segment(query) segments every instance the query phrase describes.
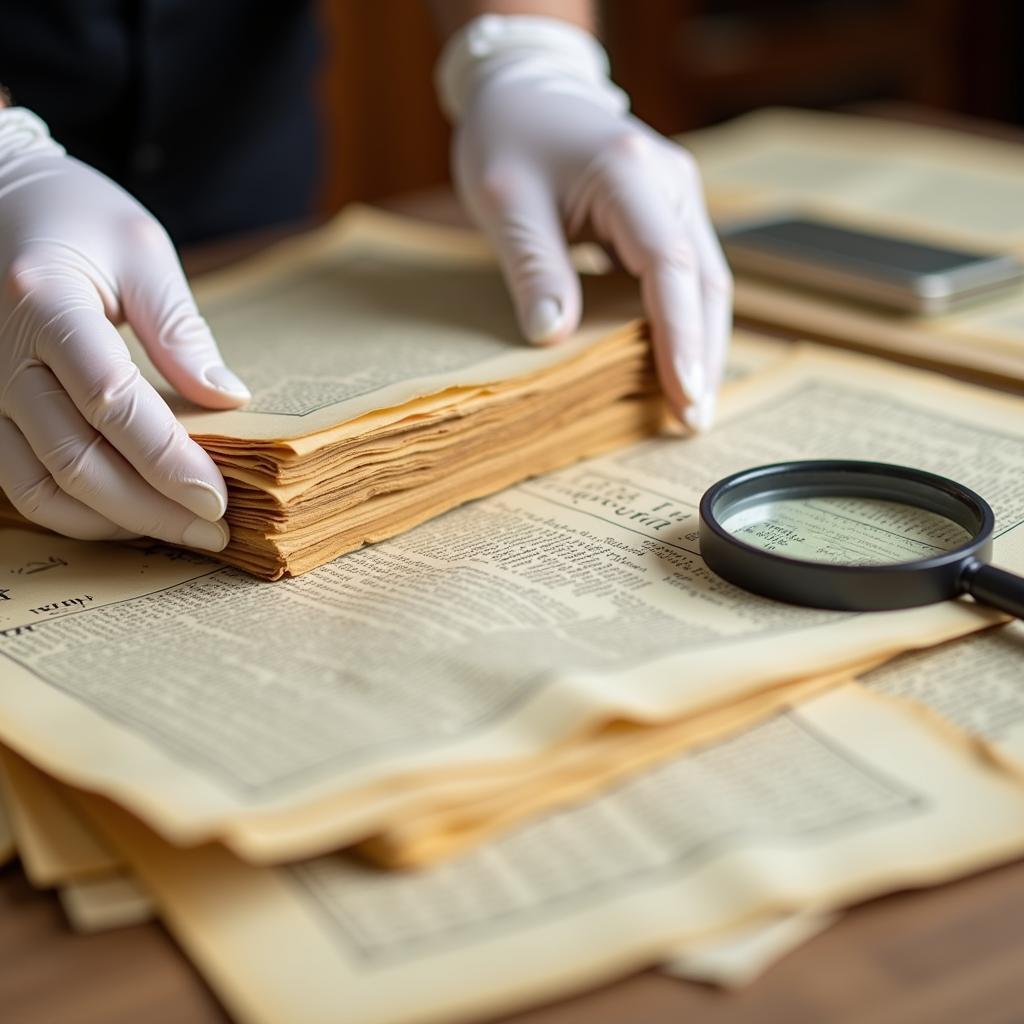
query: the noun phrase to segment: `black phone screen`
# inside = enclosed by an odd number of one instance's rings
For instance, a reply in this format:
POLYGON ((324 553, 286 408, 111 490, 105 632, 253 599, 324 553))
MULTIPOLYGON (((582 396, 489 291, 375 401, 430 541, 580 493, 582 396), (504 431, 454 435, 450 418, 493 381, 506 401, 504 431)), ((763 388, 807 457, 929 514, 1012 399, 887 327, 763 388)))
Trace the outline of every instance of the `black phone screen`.
POLYGON ((814 220, 793 218, 723 232, 722 239, 727 249, 732 242, 781 254, 786 253, 808 261, 859 266, 876 274, 901 277, 943 273, 959 269, 969 264, 989 262, 992 256, 924 244, 896 237, 872 234, 835 226, 814 220))

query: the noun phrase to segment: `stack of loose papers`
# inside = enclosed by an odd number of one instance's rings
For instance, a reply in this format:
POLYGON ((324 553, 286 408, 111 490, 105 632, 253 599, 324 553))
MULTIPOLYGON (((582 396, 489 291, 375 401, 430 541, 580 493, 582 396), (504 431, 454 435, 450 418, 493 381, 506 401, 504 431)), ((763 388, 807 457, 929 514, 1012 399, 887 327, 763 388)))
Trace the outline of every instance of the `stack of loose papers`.
MULTIPOLYGON (((880 458, 952 475, 986 496, 997 513, 996 561, 1024 571, 1024 411, 1009 397, 859 357, 763 347, 750 338, 738 346, 716 431, 698 438, 653 438, 516 485, 274 586, 190 552, 151 546, 92 545, 12 527, 0 532, 4 598, 0 603, 0 731, 13 836, 39 884, 54 885, 81 928, 158 912, 240 1022, 366 1023, 476 1020, 667 959, 678 970, 737 982, 848 903, 902 886, 933 884, 1024 853, 1024 794, 1009 692, 1018 631, 969 601, 869 616, 790 607, 740 592, 708 572, 697 545, 696 504, 710 482, 741 467, 808 456, 880 458), (974 701, 959 699, 968 664, 974 701)), ((901 536, 911 555, 922 541, 910 529, 901 536)))
POLYGON ((231 542, 222 558, 266 579, 299 574, 370 542, 391 536, 458 505, 528 477, 658 433, 665 419, 641 322, 635 285, 623 277, 585 278, 585 322, 573 341, 542 349, 522 342, 500 274, 476 237, 466 232, 433 228, 367 209, 353 207, 333 224, 198 285, 196 295, 229 362, 254 390, 253 402, 239 412, 209 414, 177 406, 186 426, 220 466, 228 481, 231 542))
MULTIPOLYGON (((764 110, 681 139, 698 158, 713 217, 721 224, 777 214, 806 214, 838 224, 971 251, 1007 253, 1024 260, 1024 147, 1008 141, 874 118, 791 110, 764 110)), ((1013 386, 1024 384, 1024 287, 991 301, 933 318, 895 313, 742 273, 736 282, 735 311, 745 320, 927 366, 954 369, 960 375, 1013 386)))

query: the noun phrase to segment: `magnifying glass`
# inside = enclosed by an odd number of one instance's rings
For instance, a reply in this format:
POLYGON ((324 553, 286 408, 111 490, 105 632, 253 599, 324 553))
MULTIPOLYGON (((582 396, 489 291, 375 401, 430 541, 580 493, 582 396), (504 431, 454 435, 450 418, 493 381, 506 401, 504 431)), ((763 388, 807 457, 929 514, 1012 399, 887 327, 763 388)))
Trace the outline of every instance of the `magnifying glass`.
POLYGON ((964 595, 1018 617, 1024 617, 1024 578, 989 565, 995 521, 992 509, 979 495, 954 481, 921 470, 882 463, 848 460, 812 460, 776 464, 741 471, 714 484, 701 499, 699 534, 702 558, 715 573, 745 590, 798 605, 849 611, 895 610, 943 601, 964 595))

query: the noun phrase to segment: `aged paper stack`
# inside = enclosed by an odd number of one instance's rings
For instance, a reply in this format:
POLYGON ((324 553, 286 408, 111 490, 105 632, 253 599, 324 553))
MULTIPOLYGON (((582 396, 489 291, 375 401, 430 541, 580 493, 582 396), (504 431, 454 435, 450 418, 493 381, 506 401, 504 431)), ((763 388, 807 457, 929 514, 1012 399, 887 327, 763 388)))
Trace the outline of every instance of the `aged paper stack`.
POLYGON ((655 438, 515 486, 274 586, 194 554, 155 546, 95 546, 11 527, 0 533, 5 598, 0 603, 0 736, 13 836, 39 884, 58 885, 70 916, 86 928, 158 912, 240 1022, 365 1023, 475 1020, 667 959, 680 971, 736 982, 849 903, 896 888, 937 883, 1024 853, 1024 804, 1012 661, 1020 632, 969 602, 866 616, 790 607, 742 593, 709 573, 696 544, 696 502, 709 483, 738 467, 807 456, 883 458, 953 475, 986 496, 998 514, 997 562, 1024 570, 1024 411, 1010 398, 858 357, 759 348, 751 339, 739 346, 717 431, 697 439, 655 438), (973 701, 965 705, 960 688, 969 662, 973 701))
MULTIPOLYGON (((792 110, 764 110, 682 139, 698 158, 712 214, 719 224, 776 213, 803 213, 836 223, 964 249, 1024 256, 1024 147, 1008 141, 883 119, 792 110)), ((1024 289, 978 306, 935 318, 896 314, 749 275, 739 275, 735 295, 736 313, 746 320, 927 366, 955 369, 960 375, 1017 387, 1024 383, 1024 289)))
POLYGON ((181 408, 181 419, 223 470, 229 485, 228 521, 233 535, 223 559, 267 579, 299 574, 365 544, 393 535, 462 503, 522 479, 657 433, 664 421, 634 286, 626 280, 587 278, 586 318, 578 337, 566 344, 538 349, 521 342, 499 274, 475 235, 425 226, 365 208, 352 208, 331 225, 198 285, 197 297, 225 354, 254 391, 254 399, 243 411, 211 415, 181 408))

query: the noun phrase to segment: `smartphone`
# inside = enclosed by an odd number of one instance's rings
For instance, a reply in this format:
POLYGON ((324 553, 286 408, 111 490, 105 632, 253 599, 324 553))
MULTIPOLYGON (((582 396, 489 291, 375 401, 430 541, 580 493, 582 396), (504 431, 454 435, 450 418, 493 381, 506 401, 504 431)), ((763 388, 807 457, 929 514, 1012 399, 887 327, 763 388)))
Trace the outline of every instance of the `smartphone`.
POLYGON ((928 315, 942 313, 964 304, 992 297, 1024 283, 1024 266, 1009 255, 972 252, 925 244, 903 237, 856 230, 805 217, 779 217, 720 228, 719 234, 727 257, 733 269, 913 314, 928 315))

